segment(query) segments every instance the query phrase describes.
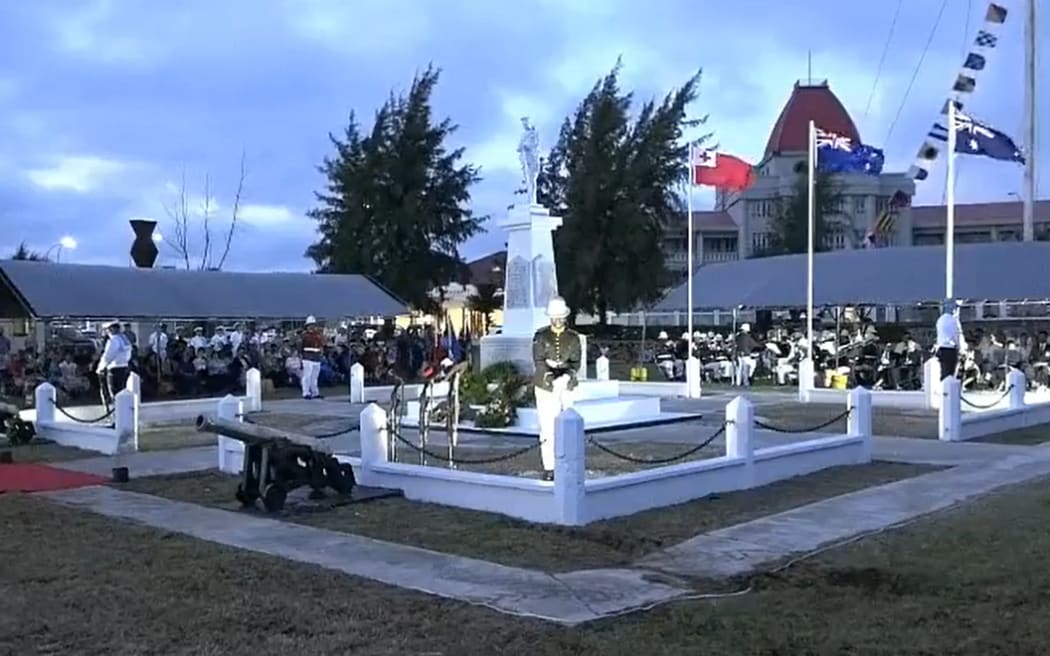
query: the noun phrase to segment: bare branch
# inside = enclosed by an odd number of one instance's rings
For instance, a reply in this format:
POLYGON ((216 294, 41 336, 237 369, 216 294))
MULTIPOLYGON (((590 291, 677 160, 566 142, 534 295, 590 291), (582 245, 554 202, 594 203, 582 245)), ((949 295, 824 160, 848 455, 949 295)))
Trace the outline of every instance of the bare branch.
POLYGON ((190 269, 189 218, 189 212, 185 172, 183 172, 176 198, 173 204, 164 203, 164 210, 172 224, 172 231, 164 230, 164 242, 175 254, 178 258, 182 259, 186 269, 190 269))
POLYGON ((215 268, 222 269, 230 251, 239 216, 239 212, 246 176, 246 154, 243 148, 240 160, 239 176, 236 190, 233 201, 230 224, 225 237, 224 248, 221 256, 215 268))
POLYGON ((203 245, 199 269, 206 270, 210 267, 211 243, 211 229, 210 225, 211 211, 210 176, 205 173, 204 184, 204 199, 202 205, 202 221, 203 245))

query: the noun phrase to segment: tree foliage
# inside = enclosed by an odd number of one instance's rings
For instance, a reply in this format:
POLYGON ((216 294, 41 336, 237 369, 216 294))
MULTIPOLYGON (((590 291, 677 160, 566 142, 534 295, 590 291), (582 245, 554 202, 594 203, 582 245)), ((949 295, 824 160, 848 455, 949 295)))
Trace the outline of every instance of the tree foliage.
POLYGON ((432 116, 431 99, 441 71, 432 67, 415 77, 406 95, 392 96, 376 111, 371 129, 366 132, 352 113, 342 138, 329 135, 336 152, 318 168, 327 179, 326 190, 315 194, 319 205, 307 214, 317 222, 321 238, 306 251, 322 272, 367 274, 416 308, 429 304, 428 292, 462 276, 463 264, 458 255, 458 246, 481 230, 482 217, 476 217, 466 206, 470 198, 470 187, 480 180, 476 167, 460 163, 464 149, 449 149, 444 142, 458 129, 448 118, 436 123, 432 116))
POLYGON ((11 260, 38 261, 45 262, 50 261, 46 254, 32 250, 28 247, 27 243, 23 241, 19 245, 15 251, 10 257, 11 260))
MULTIPOLYGON (((770 239, 768 248, 755 254, 756 257, 797 253, 806 253, 808 249, 808 174, 804 172, 798 175, 791 193, 787 196, 777 199, 770 222, 770 239)), ((838 229, 834 217, 841 213, 842 195, 832 174, 818 173, 814 181, 814 250, 818 252, 829 250, 828 236, 838 229)))
POLYGON ((682 214, 685 205, 677 191, 686 177, 687 145, 682 141, 683 129, 703 123, 704 119, 687 120, 688 105, 697 97, 700 72, 659 101, 653 99, 641 105, 632 121, 633 94, 620 90, 621 61, 599 81, 562 125, 557 142, 544 162, 538 183, 539 201, 563 217, 563 226, 555 234, 559 289, 573 310, 596 314, 604 324, 607 310, 625 311, 658 298, 669 283, 661 244, 666 227, 682 214))

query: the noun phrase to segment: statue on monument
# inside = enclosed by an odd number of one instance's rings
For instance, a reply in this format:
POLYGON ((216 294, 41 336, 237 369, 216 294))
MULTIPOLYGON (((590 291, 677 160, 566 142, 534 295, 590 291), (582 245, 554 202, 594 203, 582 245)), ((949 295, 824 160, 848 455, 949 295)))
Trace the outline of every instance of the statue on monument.
POLYGON ((524 130, 517 149, 522 169, 526 194, 529 204, 537 204, 537 181, 539 173, 539 138, 535 127, 531 125, 528 117, 522 117, 521 122, 524 130))

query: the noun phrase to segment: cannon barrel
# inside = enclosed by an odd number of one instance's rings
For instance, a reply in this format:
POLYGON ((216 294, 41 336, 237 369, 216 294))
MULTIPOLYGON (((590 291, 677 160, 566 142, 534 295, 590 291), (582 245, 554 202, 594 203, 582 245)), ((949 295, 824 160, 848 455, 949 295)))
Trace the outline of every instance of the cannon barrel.
POLYGON ((6 402, 0 401, 0 417, 14 416, 18 416, 21 410, 21 409, 14 405, 6 402))
POLYGON ((213 433, 241 441, 247 444, 278 443, 291 444, 309 448, 319 453, 330 454, 334 452, 333 445, 328 441, 311 436, 292 433, 270 427, 215 417, 206 417, 200 414, 195 421, 198 432, 213 433))

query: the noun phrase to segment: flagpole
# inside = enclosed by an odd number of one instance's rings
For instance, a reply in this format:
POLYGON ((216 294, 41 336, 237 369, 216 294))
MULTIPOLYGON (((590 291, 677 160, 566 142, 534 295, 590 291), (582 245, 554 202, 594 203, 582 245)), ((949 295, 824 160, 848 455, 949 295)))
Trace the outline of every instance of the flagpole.
POLYGON ((1037 20, 1035 0, 1028 0, 1025 24, 1025 136, 1026 158, 1024 167, 1023 224, 1023 241, 1034 241, 1034 206, 1036 191, 1037 123, 1037 108, 1036 73, 1038 56, 1037 43, 1037 20))
POLYGON ((955 99, 951 98, 948 102, 947 166, 946 183, 946 223, 945 244, 946 250, 945 273, 945 298, 950 299, 954 297, 954 269, 955 187, 956 173, 955 169, 957 133, 956 124, 956 110, 955 99))
POLYGON ((809 358, 813 359, 814 349, 813 321, 814 307, 814 288, 815 192, 816 144, 816 129, 815 122, 811 120, 809 124, 808 147, 807 216, 807 337, 809 348, 809 358))
POLYGON ((694 145, 690 143, 688 154, 688 178, 686 194, 687 207, 687 319, 688 347, 686 357, 686 369, 687 397, 692 398, 695 383, 692 379, 693 374, 691 365, 691 359, 693 354, 692 343, 694 311, 693 296, 694 246, 692 194, 695 173, 694 168, 694 145))

